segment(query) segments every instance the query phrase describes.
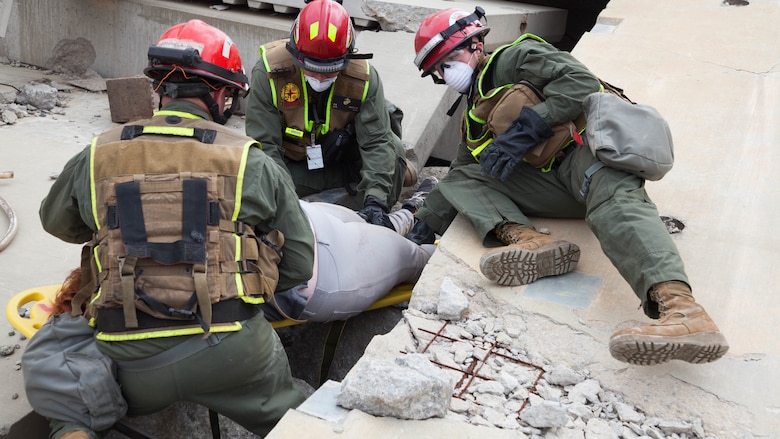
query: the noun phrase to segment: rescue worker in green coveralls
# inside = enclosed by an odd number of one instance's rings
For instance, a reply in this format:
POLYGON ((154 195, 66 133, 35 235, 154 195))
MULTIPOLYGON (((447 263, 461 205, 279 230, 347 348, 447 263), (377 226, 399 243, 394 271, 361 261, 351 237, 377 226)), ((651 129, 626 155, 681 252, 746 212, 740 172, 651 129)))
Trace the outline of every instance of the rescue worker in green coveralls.
POLYGON ((681 257, 645 190, 644 179, 607 166, 594 174, 585 197, 580 192, 585 173, 596 160, 588 148, 571 143, 571 130, 583 131, 582 102, 587 95, 603 90, 599 79, 569 53, 558 50, 535 35, 527 34, 487 55, 483 39, 490 29, 481 23, 485 11, 478 6, 473 14, 455 8, 432 13, 423 20, 415 36, 416 66, 438 84, 446 84, 468 100, 462 124, 462 140, 448 174, 430 194, 416 216, 416 225, 406 237, 418 243, 432 242, 436 233, 442 234, 458 212, 468 218, 489 249, 480 259, 480 269, 487 278, 502 285, 525 285, 545 276, 560 275, 574 270, 581 254, 576 244, 537 232, 528 216, 563 218, 584 218, 608 257, 639 298, 646 315, 659 321, 654 324, 617 330, 610 338, 610 352, 617 360, 646 366, 676 359, 698 364, 720 359, 728 350, 728 343, 704 309, 694 300, 681 257))
MULTIPOLYGON (((235 104, 248 88, 239 52, 227 34, 201 21, 194 20, 171 27, 148 52, 149 64, 145 70, 161 100, 161 108, 151 119, 130 123, 105 132, 67 163, 39 208, 44 229, 65 241, 86 244, 82 275, 89 283, 73 300, 74 311, 86 302, 86 316, 95 328, 98 347, 118 364, 118 379, 131 416, 155 413, 180 400, 196 402, 228 417, 258 435, 266 435, 287 410, 300 404, 305 396, 294 386, 286 354, 276 333, 259 308, 272 291, 294 287, 311 279, 314 260, 313 233, 287 173, 261 151, 259 143, 222 126, 234 110, 225 108, 229 99, 235 104)), ((98 438, 98 434, 82 424, 53 419, 51 438, 98 438)))
POLYGON ((397 201, 403 187, 415 184, 417 177, 416 168, 406 160, 402 141, 393 131, 382 83, 377 71, 366 59, 372 56, 357 54, 355 48, 355 31, 348 13, 340 3, 333 0, 313 0, 302 8, 292 27, 289 39, 272 42, 260 47, 260 59, 253 69, 246 115, 246 134, 263 144, 264 151, 289 170, 299 196, 303 197, 334 188, 345 188, 351 196, 338 202, 356 210, 367 222, 389 226, 382 218, 397 201))

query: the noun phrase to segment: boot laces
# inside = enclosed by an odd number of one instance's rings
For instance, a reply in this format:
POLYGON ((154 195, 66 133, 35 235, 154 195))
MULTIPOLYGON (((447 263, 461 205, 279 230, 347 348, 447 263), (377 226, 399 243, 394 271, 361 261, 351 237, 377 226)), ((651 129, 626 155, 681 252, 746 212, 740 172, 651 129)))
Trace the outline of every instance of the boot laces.
POLYGON ((522 237, 519 231, 528 227, 519 224, 513 223, 506 223, 500 225, 496 227, 495 232, 497 238, 503 243, 507 245, 515 244, 522 241, 522 237))

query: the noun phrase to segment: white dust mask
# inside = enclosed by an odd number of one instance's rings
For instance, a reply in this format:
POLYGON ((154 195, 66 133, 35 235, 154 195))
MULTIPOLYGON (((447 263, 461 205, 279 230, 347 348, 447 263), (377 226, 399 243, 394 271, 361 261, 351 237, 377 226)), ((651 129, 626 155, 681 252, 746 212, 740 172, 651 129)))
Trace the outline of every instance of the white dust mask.
POLYGON ((460 93, 466 93, 471 85, 474 69, 467 63, 456 61, 454 62, 448 62, 446 67, 443 70, 444 80, 448 86, 460 93))
POLYGON ((304 75, 306 81, 311 87, 314 91, 318 92, 322 92, 326 90, 334 83, 338 76, 335 76, 330 78, 326 78, 321 81, 316 78, 312 77, 308 75, 304 75))

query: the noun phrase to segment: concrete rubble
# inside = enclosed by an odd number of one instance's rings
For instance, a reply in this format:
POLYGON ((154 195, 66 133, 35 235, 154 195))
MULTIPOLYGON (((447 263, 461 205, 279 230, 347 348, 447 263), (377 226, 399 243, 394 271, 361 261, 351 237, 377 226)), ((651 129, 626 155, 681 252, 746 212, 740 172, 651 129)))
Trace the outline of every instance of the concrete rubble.
MULTIPOLYGON (((411 336, 404 347, 408 358, 425 358, 447 373, 455 384, 445 418, 475 425, 516 431, 519 438, 646 438, 660 439, 715 438, 706 432, 701 419, 695 417, 669 418, 647 412, 643 407, 627 402, 621 394, 603 387, 587 368, 577 370, 562 364, 557 364, 527 348, 522 334, 528 333, 528 319, 509 319, 496 317, 477 300, 464 310, 462 319, 446 317, 412 308, 404 311, 404 323, 411 336)), ((412 415, 416 410, 414 401, 424 395, 431 399, 430 385, 438 378, 418 383, 420 392, 407 393, 407 404, 402 401, 391 409, 386 408, 409 382, 401 367, 392 367, 393 361, 373 358, 368 354, 357 363, 342 384, 337 403, 347 408, 355 408, 377 416, 393 416, 403 419, 421 419, 412 415), (353 384, 358 380, 362 380, 360 385, 353 384)), ((461 288, 449 278, 444 278, 439 292, 460 292, 461 288)))
MULTIPOLYGON (((64 115, 70 93, 74 90, 73 86, 43 78, 39 80, 29 82, 17 87, 3 87, 0 97, 0 125, 15 125, 19 119, 29 117, 45 117, 51 115, 64 115)), ((40 69, 0 57, 0 63, 20 68, 26 68, 36 70, 40 69)), ((41 70, 42 74, 52 73, 52 70, 41 70)), ((82 77, 71 79, 75 81, 85 81, 82 77)))
POLYGON ((361 361, 349 372, 343 381, 337 399, 339 405, 348 409, 358 409, 376 416, 390 416, 402 419, 427 419, 433 417, 443 417, 447 412, 454 384, 451 378, 441 369, 433 365, 425 356, 418 354, 410 354, 391 361, 381 359, 361 361))
MULTIPOLYGON (((387 380, 375 380, 373 392, 392 390, 394 376, 409 372, 395 360, 412 358, 433 364, 454 383, 444 415, 415 422, 408 412, 382 416, 377 407, 342 401, 351 411, 337 405, 342 383, 330 381, 315 391, 307 384, 318 381, 311 365, 320 358, 318 351, 297 359, 301 352, 289 351, 292 365, 300 386, 313 395, 298 409, 290 412, 269 438, 289 438, 296 428, 322 438, 369 437, 355 433, 363 423, 381 439, 403 430, 405 437, 576 438, 780 438, 777 393, 777 346, 766 342, 774 339, 777 296, 770 294, 777 239, 764 231, 777 229, 777 215, 772 215, 774 186, 754 182, 756 174, 771 175, 778 129, 772 124, 777 95, 777 53, 768 24, 777 14, 758 1, 745 8, 728 7, 727 2, 696 0, 689 5, 613 0, 591 35, 580 44, 575 55, 599 73, 627 88, 632 99, 657 105, 674 124, 678 170, 664 181, 648 185, 654 199, 665 212, 662 219, 686 256, 686 264, 697 283, 697 296, 717 319, 733 348, 724 359, 712 365, 690 366, 676 363, 644 369, 615 363, 604 346, 612 330, 646 321, 626 286, 604 258, 586 226, 580 222, 540 221, 538 227, 582 245, 583 255, 578 271, 555 280, 545 279, 521 289, 490 287, 475 269, 481 246, 461 217, 449 228, 406 310, 384 310, 386 331, 370 342, 350 344, 351 331, 345 331, 339 346, 362 360, 335 358, 330 378, 346 383, 350 368, 366 377, 385 369, 392 371, 387 380), (740 161, 732 166, 722 158, 738 150, 740 161), (733 26, 734 34, 711 32, 726 25, 733 26), (654 23, 660 23, 676 32, 659 32, 654 23), (716 56, 698 47, 721 47, 716 56), (327 401, 320 407, 309 406, 318 397, 327 401), (701 155, 699 144, 708 144, 708 155, 701 155)), ((6 292, 59 281, 63 270, 77 260, 78 250, 45 237, 36 222, 35 213, 49 176, 105 126, 108 104, 97 101, 84 122, 69 116, 69 101, 84 96, 83 90, 105 91, 105 83, 87 68, 83 76, 68 81, 32 81, 58 90, 40 105, 16 103, 20 90, 0 89, 0 125, 30 125, 42 132, 56 129, 36 123, 60 120, 58 137, 24 145, 23 158, 6 149, 4 158, 17 170, 16 184, 3 186, 3 194, 20 206, 25 226, 15 247, 6 251, 0 284, 6 292), (49 270, 32 281, 23 278, 33 264, 44 264, 49 270), (33 167, 45 172, 30 178, 29 156, 40 158, 33 167), (59 148, 41 148, 47 142, 59 148)), ((182 402, 154 415, 122 421, 158 437, 211 437, 207 409, 182 402)), ((0 348, 9 385, 2 392, 4 411, 15 413, 20 425, 32 417, 19 384, 21 343, 18 334, 9 331, 0 348)), ((381 2, 370 2, 374 19, 402 28, 416 26, 381 2)), ((323 326, 305 325, 279 332, 287 347, 323 330, 323 326)), ((376 61, 389 58, 381 49, 379 32, 361 34, 360 47, 376 53, 376 61)), ((228 419, 220 416, 221 437, 257 438, 228 419)), ((405 82, 388 80, 385 87, 427 91, 435 87, 414 83, 415 77, 393 73, 386 77, 405 77, 405 82)), ((406 106, 405 134, 410 123, 429 123, 406 106)), ((0 58, 0 63, 26 69, 25 64, 0 58)), ((347 323, 378 318, 369 312, 347 323)), ((240 132, 242 120, 235 117, 229 124, 240 132)), ((71 40, 59 48, 77 47, 84 42, 71 40)), ((112 431, 107 439, 120 439, 126 436, 112 431)), ((494 36, 504 28, 494 19, 494 36)), ((2 425, 0 438, 11 431, 2 425)), ((397 46, 411 48, 410 39, 397 46)))

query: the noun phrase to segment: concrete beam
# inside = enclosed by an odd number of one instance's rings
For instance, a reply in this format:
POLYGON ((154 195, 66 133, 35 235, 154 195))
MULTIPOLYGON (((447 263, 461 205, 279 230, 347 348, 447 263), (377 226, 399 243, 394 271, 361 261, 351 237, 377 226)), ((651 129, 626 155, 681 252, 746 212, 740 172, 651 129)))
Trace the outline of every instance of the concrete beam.
MULTIPOLYGON (((37 66, 50 67, 54 49, 64 39, 83 38, 93 45, 96 56, 92 69, 106 79, 138 75, 145 64, 147 47, 172 24, 197 18, 203 20, 225 31, 239 47, 247 73, 260 58, 257 49, 261 44, 288 36, 296 11, 283 15, 270 13, 269 4, 298 8, 304 7, 304 0, 277 0, 252 6, 231 0, 226 10, 213 9, 211 1, 135 0, 46 0, 35 2, 14 2, 7 14, 10 18, 5 38, 0 38, 0 55, 37 66)), ((434 87, 428 79, 422 79, 413 63, 414 54, 413 35, 422 19, 433 11, 452 7, 473 10, 473 2, 436 0, 421 1, 417 0, 376 1, 344 0, 345 7, 354 17, 381 23, 383 27, 402 32, 373 32, 365 30, 358 33, 357 46, 361 52, 376 54, 371 62, 376 66, 384 82, 387 97, 405 112, 403 127, 405 148, 409 157, 421 168, 435 149, 437 158, 452 159, 458 136, 458 123, 444 115, 456 96, 445 87, 434 87)), ((512 41, 523 32, 533 32, 553 42, 564 33, 566 12, 560 9, 490 0, 480 3, 486 11, 490 28, 489 50, 512 41)), ((9 9, 8 2, 3 2, 3 9, 9 9)))

